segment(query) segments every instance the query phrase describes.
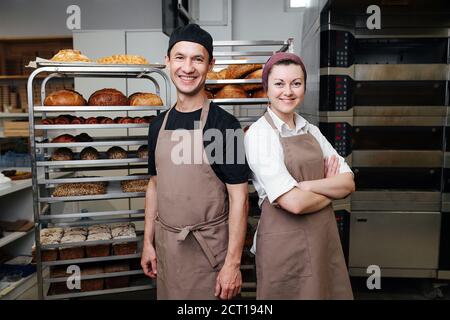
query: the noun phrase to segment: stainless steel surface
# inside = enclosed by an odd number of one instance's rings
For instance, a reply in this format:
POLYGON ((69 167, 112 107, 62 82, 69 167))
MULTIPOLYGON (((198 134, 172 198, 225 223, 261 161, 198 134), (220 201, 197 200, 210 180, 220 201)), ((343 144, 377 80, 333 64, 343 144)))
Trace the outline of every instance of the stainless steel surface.
POLYGON ((137 137, 133 137, 129 136, 123 138, 124 140, 120 140, 120 138, 113 139, 109 138, 110 139, 102 138, 96 138, 96 141, 90 142, 82 142, 60 143, 52 143, 48 142, 42 143, 36 143, 36 148, 48 148, 71 147, 82 147, 93 146, 91 147, 100 146, 114 146, 118 145, 122 146, 129 145, 139 145, 148 143, 147 136, 137 137))
POLYGON ((109 165, 113 165, 129 163, 148 163, 148 159, 142 158, 127 158, 123 159, 110 159, 88 160, 79 160, 57 161, 37 161, 37 167, 58 167, 77 166, 79 165, 82 166, 109 165))
POLYGON ((221 47, 226 46, 224 47, 244 46, 281 46, 289 44, 289 40, 284 41, 270 40, 231 40, 229 41, 213 41, 213 46, 216 47, 221 47))
MULTIPOLYGON (((130 271, 115 272, 109 273, 105 273, 90 275, 86 275, 82 276, 82 280, 97 279, 108 278, 112 278, 122 276, 136 275, 143 274, 143 270, 132 270, 130 271)), ((68 278, 69 277, 63 277, 59 278, 48 278, 44 279, 45 284, 46 283, 55 283, 66 282, 68 278)))
POLYGON ((450 193, 444 193, 443 191, 442 196, 441 211, 444 212, 450 212, 450 193))
POLYGON ((357 190, 351 197, 351 208, 356 211, 361 210, 367 210, 380 211, 387 210, 404 211, 408 210, 413 211, 440 211, 441 207, 441 193, 438 191, 418 191, 396 190, 381 190, 365 191, 357 190))
POLYGON ((100 262, 109 261, 125 260, 132 259, 140 258, 141 257, 141 253, 135 253, 137 254, 123 255, 116 255, 103 257, 87 258, 74 259, 66 260, 46 261, 42 263, 44 267, 45 266, 49 266, 68 265, 84 263, 100 262))
POLYGON ((75 177, 71 178, 49 179, 38 180, 38 184, 54 184, 65 183, 88 182, 92 182, 115 181, 126 181, 142 179, 149 179, 150 177, 149 175, 141 174, 140 175, 122 176, 109 176, 101 177, 103 176, 97 177, 75 177))
POLYGON ((233 99, 229 98, 231 99, 212 99, 211 101, 220 105, 234 105, 263 104, 267 104, 269 99, 265 98, 239 98, 233 99))
MULTIPOLYGON (((437 273, 435 269, 421 269, 393 268, 381 268, 381 277, 404 278, 419 278, 428 279, 437 277, 437 273)), ((367 273, 367 268, 358 268, 350 267, 349 272, 350 276, 355 277, 365 277, 365 278, 369 277, 372 273, 367 273)))
POLYGON ((443 167, 446 168, 450 168, 450 152, 444 152, 444 160, 443 167))
POLYGON ((429 168, 437 168, 442 166, 443 162, 443 151, 429 151, 407 150, 353 150, 352 155, 353 166, 358 167, 395 167, 400 168, 404 167, 429 168))
POLYGON ((450 271, 446 270, 438 270, 437 274, 437 278, 443 280, 450 280, 450 271))
POLYGON ((73 196, 59 197, 39 197, 39 202, 45 202, 52 203, 64 201, 80 201, 99 200, 116 199, 145 197, 145 192, 130 192, 126 193, 121 190, 120 184, 115 181, 109 183, 106 194, 94 195, 73 196))
POLYGON ((144 128, 148 128, 150 123, 131 123, 129 124, 78 124, 56 125, 46 125, 38 124, 34 126, 37 130, 41 129, 48 130, 61 130, 84 129, 121 129, 144 128))
POLYGON ((72 219, 88 217, 97 218, 101 217, 118 216, 126 215, 131 216, 136 216, 141 217, 144 213, 144 209, 139 210, 123 210, 111 211, 95 212, 77 213, 59 214, 45 215, 41 215, 40 219, 43 221, 52 220, 68 219, 72 219))
POLYGON ((143 290, 147 290, 155 288, 155 285, 151 284, 152 285, 148 285, 132 286, 123 288, 111 289, 106 289, 98 291, 92 291, 73 293, 68 294, 50 295, 46 295, 45 298, 47 300, 58 300, 63 299, 78 298, 92 296, 100 295, 113 294, 127 292, 138 291, 143 290))
POLYGON ((357 81, 379 81, 383 80, 388 81, 425 81, 448 80, 448 70, 449 66, 446 64, 378 64, 374 65, 366 64, 357 64, 346 68, 340 67, 334 67, 320 68, 320 75, 346 75, 357 81))
POLYGON ((34 111, 49 112, 72 112, 76 111, 81 112, 96 112, 101 111, 105 112, 120 111, 147 111, 164 110, 168 109, 168 105, 166 106, 38 106, 34 107, 34 111))
MULTIPOLYGON (((359 117, 364 116, 370 116, 389 117, 402 116, 406 123, 413 123, 413 125, 421 125, 418 121, 418 116, 422 117, 435 116, 435 118, 426 120, 429 121, 431 120, 436 123, 443 123, 438 117, 446 116, 447 112, 446 111, 447 107, 443 106, 354 106, 352 109, 355 116, 359 117), (408 119, 412 116, 417 116, 412 119, 408 119)), ((368 122, 368 119, 364 120, 368 122)), ((389 120, 385 121, 388 122, 389 120)))
POLYGON ((352 211, 350 222, 350 243, 349 266, 366 268, 370 265, 380 266, 382 270, 386 268, 419 269, 437 269, 438 263, 440 223, 441 214, 437 212, 391 212, 382 211, 378 212, 366 211, 352 211))

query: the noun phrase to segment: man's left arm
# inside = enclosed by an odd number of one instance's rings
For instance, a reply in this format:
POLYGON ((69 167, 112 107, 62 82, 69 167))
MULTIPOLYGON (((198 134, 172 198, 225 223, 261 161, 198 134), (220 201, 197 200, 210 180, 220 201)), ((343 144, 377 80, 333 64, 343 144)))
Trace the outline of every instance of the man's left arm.
POLYGON ((230 299, 240 293, 242 282, 242 277, 240 269, 242 253, 246 234, 248 213, 248 182, 237 184, 226 184, 229 197, 229 234, 227 254, 222 268, 217 277, 215 295, 223 299, 230 299))

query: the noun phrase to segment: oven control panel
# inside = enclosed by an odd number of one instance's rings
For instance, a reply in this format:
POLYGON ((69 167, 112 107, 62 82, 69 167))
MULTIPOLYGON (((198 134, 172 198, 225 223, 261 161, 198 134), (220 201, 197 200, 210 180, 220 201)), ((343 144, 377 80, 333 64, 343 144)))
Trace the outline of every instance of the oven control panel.
POLYGON ((326 67, 348 67, 354 64, 354 56, 353 52, 354 42, 354 37, 351 33, 347 31, 332 30, 329 30, 321 32, 321 58, 321 68, 326 67))
POLYGON ((320 111, 346 111, 350 109, 353 105, 352 92, 353 94, 353 85, 354 81, 350 77, 343 75, 329 75, 325 76, 320 76, 320 97, 319 101, 320 107, 320 111))
POLYGON ((319 128, 324 135, 331 144, 336 150, 341 157, 346 157, 350 154, 352 150, 351 146, 352 142, 351 127, 349 124, 344 122, 340 123, 331 123, 319 122, 319 128))

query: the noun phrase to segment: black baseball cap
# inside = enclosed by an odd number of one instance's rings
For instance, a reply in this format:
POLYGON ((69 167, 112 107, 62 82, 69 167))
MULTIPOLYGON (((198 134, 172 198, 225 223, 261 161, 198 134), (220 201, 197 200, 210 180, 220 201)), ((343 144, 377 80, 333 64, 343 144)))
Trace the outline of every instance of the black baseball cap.
POLYGON ((189 25, 179 27, 173 31, 170 37, 169 42, 167 53, 168 57, 172 48, 177 42, 182 41, 194 42, 199 44, 205 47, 208 52, 209 56, 209 61, 211 61, 213 57, 213 40, 211 35, 197 24, 187 24, 189 25))

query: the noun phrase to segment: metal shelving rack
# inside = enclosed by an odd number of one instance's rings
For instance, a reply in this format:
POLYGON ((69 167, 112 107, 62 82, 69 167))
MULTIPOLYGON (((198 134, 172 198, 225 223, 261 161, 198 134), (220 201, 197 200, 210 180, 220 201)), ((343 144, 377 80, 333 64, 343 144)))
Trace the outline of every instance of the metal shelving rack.
MULTIPOLYGON (((119 260, 139 259, 143 234, 137 232, 138 247, 137 254, 113 255, 105 257, 87 258, 69 260, 41 261, 41 251, 45 249, 85 246, 86 242, 51 245, 40 245, 40 229, 48 225, 55 226, 87 226, 95 224, 136 221, 142 221, 144 217, 144 210, 128 210, 62 213, 52 214, 52 204, 64 202, 142 198, 146 196, 144 192, 125 193, 121 190, 120 181, 149 178, 146 174, 128 176, 80 177, 72 176, 79 171, 87 171, 128 169, 147 168, 147 160, 138 158, 86 160, 54 161, 49 159, 52 149, 62 147, 75 148, 89 146, 126 146, 147 144, 147 136, 129 136, 129 129, 123 137, 93 138, 94 142, 50 143, 48 137, 49 133, 55 130, 74 129, 121 129, 146 128, 149 124, 92 124, 46 125, 35 123, 37 111, 45 119, 48 114, 57 113, 89 112, 116 111, 154 111, 158 113, 168 108, 171 104, 170 83, 168 77, 162 70, 165 65, 93 65, 70 63, 38 63, 35 71, 29 76, 27 85, 29 109, 30 142, 33 176, 32 181, 34 209, 37 274, 40 299, 65 299, 150 289, 155 287, 154 282, 146 279, 123 288, 106 289, 97 291, 77 292, 63 294, 49 295, 46 289, 51 283, 65 282, 67 278, 49 278, 44 272, 47 267, 119 260), (137 107, 123 106, 94 107, 86 106, 77 107, 69 106, 48 107, 44 106, 35 106, 33 102, 33 85, 36 78, 47 74, 41 85, 41 102, 46 98, 46 85, 51 78, 66 77, 80 78, 84 77, 99 78, 140 78, 150 80, 155 86, 156 94, 160 95, 160 87, 153 75, 158 74, 165 81, 165 106, 156 107, 150 106, 137 107), (107 193, 100 195, 61 197, 51 197, 51 191, 57 184, 79 182, 97 182, 99 181, 108 182, 107 193), (43 179, 37 176, 38 169, 44 171, 43 179), (35 130, 43 130, 43 135, 38 138, 35 130), (91 217, 91 220, 73 220, 91 217)), ((142 269, 82 276, 83 280, 125 276, 143 275, 142 269)), ((98 241, 90 241, 88 245, 130 242, 130 238, 98 241)), ((128 155, 133 155, 130 150, 128 155)))
MULTIPOLYGON (((293 39, 291 38, 281 41, 267 41, 263 40, 239 41, 213 41, 214 51, 215 65, 225 67, 230 65, 249 64, 264 64, 270 56, 277 52, 293 52, 293 39), (239 47, 250 47, 254 50, 248 51, 239 50, 239 47), (224 48, 231 48, 232 51, 219 51, 224 48)), ((228 99, 211 99, 218 105, 227 108, 231 107, 231 111, 241 123, 252 123, 259 119, 260 115, 252 116, 248 116, 248 111, 252 109, 263 111, 268 103, 268 98, 238 98, 234 99, 230 98, 228 99), (246 112, 246 115, 242 115, 242 111, 246 112)), ((243 273, 243 281, 241 296, 244 298, 254 298, 256 295, 256 268, 254 263, 250 264, 244 264, 240 266, 243 273), (249 279, 245 276, 250 272, 249 279)), ((262 83, 261 79, 225 79, 221 80, 207 80, 205 85, 222 84, 230 84, 237 85, 262 83)), ((249 192, 254 192, 253 187, 249 186, 249 192)), ((258 219, 258 217, 253 216, 248 219, 258 219)))

